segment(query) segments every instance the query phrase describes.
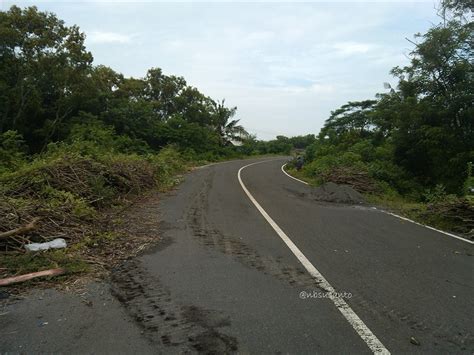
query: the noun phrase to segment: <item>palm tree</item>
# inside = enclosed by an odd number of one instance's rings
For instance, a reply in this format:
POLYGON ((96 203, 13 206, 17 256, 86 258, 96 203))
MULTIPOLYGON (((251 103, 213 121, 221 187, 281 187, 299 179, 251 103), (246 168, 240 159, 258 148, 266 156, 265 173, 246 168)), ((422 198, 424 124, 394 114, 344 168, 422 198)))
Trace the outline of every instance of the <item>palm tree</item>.
POLYGON ((225 99, 213 103, 213 122, 214 128, 220 138, 222 145, 226 145, 236 141, 240 142, 244 140, 249 137, 249 133, 245 130, 243 126, 237 124, 240 120, 237 119, 233 120, 230 119, 236 114, 237 107, 229 108, 225 107, 225 99))

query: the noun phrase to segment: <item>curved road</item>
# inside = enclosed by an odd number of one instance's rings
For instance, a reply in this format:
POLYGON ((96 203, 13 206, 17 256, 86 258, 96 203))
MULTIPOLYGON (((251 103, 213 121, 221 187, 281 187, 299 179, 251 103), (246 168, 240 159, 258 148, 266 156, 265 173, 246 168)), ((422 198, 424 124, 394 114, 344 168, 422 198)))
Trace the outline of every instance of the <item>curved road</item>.
POLYGON ((160 352, 183 352, 187 351, 257 353, 368 353, 373 352, 470 353, 474 351, 473 319, 473 245, 367 207, 321 203, 312 199, 311 187, 287 177, 280 168, 288 158, 235 161, 202 167, 189 174, 178 188, 165 196, 160 208, 162 243, 154 250, 118 270, 114 277, 114 291, 130 313, 143 327, 144 333, 160 352))

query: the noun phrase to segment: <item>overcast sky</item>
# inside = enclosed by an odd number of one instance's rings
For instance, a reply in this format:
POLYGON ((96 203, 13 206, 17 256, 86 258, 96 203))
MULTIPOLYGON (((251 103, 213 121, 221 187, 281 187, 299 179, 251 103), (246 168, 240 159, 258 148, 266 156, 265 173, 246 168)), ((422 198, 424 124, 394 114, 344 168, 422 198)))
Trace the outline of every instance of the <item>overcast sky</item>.
POLYGON ((127 76, 142 77, 150 67, 161 67, 165 74, 183 76, 189 84, 215 99, 225 98, 228 105, 239 107, 237 116, 248 130, 262 139, 269 139, 280 134, 288 136, 318 132, 331 111, 350 100, 374 98, 375 93, 384 91, 383 82, 397 83, 388 73, 393 66, 407 64, 411 45, 405 38, 417 32, 424 33, 437 20, 434 0, 411 2, 266 2, 188 2, 76 1, 0 1, 2 10, 7 10, 13 3, 20 6, 35 5, 40 9, 54 12, 69 25, 77 24, 87 36, 86 46, 94 54, 94 64, 104 64, 127 76))

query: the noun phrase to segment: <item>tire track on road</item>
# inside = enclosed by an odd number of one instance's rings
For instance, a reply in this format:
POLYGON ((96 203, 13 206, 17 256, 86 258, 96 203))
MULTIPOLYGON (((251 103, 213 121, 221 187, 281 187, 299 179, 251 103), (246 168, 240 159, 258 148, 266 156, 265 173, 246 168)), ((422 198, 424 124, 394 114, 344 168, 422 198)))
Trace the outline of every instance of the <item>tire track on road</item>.
POLYGON ((271 276, 292 286, 305 287, 314 287, 314 281, 306 272, 303 268, 285 264, 281 257, 273 257, 270 255, 263 255, 244 242, 241 237, 229 235, 211 224, 206 216, 209 212, 209 197, 215 173, 211 170, 206 177, 201 190, 197 195, 189 211, 187 220, 193 234, 201 245, 211 248, 231 257, 238 262, 247 267, 254 269, 271 276))

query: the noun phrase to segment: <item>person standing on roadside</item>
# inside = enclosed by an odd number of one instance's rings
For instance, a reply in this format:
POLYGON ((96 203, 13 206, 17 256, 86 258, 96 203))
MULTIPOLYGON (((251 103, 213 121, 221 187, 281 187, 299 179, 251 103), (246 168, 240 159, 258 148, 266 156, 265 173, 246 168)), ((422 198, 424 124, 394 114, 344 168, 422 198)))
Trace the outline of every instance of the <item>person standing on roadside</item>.
POLYGON ((304 164, 304 158, 302 156, 298 156, 296 160, 295 166, 298 172, 299 171, 302 169, 302 168, 304 164))

